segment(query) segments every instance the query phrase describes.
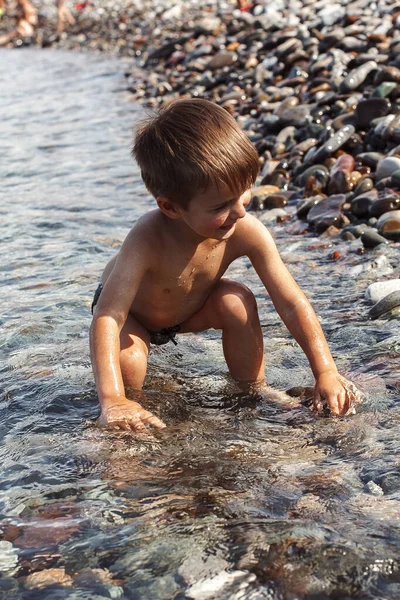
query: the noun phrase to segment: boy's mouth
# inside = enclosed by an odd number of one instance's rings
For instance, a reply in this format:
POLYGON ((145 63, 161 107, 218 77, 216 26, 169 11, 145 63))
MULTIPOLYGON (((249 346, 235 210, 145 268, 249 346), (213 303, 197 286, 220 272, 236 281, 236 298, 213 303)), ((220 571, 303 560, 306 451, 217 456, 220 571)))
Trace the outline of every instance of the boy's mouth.
POLYGON ((235 223, 230 224, 232 225, 224 226, 222 226, 219 228, 225 231, 228 231, 234 227, 235 223))

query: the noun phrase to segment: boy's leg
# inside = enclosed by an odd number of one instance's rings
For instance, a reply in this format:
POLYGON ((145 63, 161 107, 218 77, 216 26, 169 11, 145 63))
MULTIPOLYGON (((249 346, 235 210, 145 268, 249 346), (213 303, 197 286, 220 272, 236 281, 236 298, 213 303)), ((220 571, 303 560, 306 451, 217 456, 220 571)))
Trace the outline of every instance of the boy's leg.
POLYGON ((198 332, 213 328, 222 330, 222 338, 224 355, 231 375, 237 382, 244 383, 263 382, 265 377, 264 370, 264 360, 263 337, 258 315, 257 305, 253 293, 246 286, 223 277, 211 293, 203 307, 195 314, 182 324, 180 332, 198 332))
POLYGON ((139 322, 129 315, 120 333, 120 363, 121 371, 125 387, 141 391, 146 374, 147 364, 147 359, 150 348, 150 341, 148 332, 139 322))

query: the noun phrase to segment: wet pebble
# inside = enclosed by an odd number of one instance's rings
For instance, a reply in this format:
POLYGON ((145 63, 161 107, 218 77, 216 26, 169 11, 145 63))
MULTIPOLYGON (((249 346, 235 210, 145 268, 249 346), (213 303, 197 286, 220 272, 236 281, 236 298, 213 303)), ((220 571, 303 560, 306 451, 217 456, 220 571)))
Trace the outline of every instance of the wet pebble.
POLYGON ((321 200, 319 203, 312 207, 307 216, 307 221, 319 232, 325 231, 325 230, 332 225, 339 226, 343 223, 343 216, 342 209, 346 199, 345 194, 337 194, 321 200))
MULTIPOLYGON (((400 210, 392 210, 392 211, 381 214, 376 224, 379 233, 383 235, 387 238, 396 241, 400 241, 400 210)), ((396 202, 396 206, 400 205, 397 198, 396 202)))
POLYGON ((378 162, 376 172, 376 177, 377 181, 378 181, 384 178, 389 177, 398 170, 400 169, 400 158, 394 157, 386 157, 378 162))
POLYGON ((18 552, 11 542, 2 540, 4 541, 0 541, 0 574, 3 576, 7 575, 12 576, 17 572, 18 568, 18 552))
POLYGON ((313 162, 318 162, 323 161, 342 147, 351 137, 355 133, 355 129, 353 125, 346 125, 334 134, 321 148, 317 150, 313 157, 313 162))
POLYGON ((369 285, 367 289, 365 294, 367 299, 375 303, 376 303, 393 291, 400 291, 400 279, 392 279, 386 281, 376 282, 369 285))
POLYGON ((387 295, 376 304, 370 309, 369 314, 370 318, 375 319, 379 318, 384 315, 397 308, 400 307, 400 290, 395 290, 387 295))
POLYGON ((380 235, 374 230, 369 229, 361 235, 361 240, 364 247, 370 249, 374 248, 381 244, 388 244, 387 239, 380 235))

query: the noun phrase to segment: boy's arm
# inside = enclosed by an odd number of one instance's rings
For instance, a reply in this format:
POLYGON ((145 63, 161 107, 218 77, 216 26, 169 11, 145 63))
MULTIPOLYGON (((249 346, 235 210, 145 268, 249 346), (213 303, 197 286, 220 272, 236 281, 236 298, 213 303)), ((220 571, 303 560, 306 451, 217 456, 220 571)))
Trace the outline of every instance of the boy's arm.
POLYGON ((149 250, 141 235, 132 230, 126 239, 119 253, 114 267, 105 284, 95 310, 90 333, 91 358, 101 410, 100 424, 105 425, 111 424, 124 429, 145 429, 144 423, 149 423, 157 427, 164 427, 163 423, 156 417, 142 408, 140 404, 128 400, 125 396, 125 391, 120 366, 120 332, 124 324, 137 291, 147 269, 147 262, 145 257, 149 255, 149 250))
POLYGON ((314 400, 317 409, 321 409, 321 401, 326 400, 333 414, 344 414, 349 408, 350 398, 343 383, 343 378, 339 375, 318 319, 310 303, 285 266, 281 258, 271 235, 262 223, 250 215, 245 216, 250 218, 246 224, 249 229, 246 236, 250 241, 249 248, 247 254, 270 296, 277 311, 291 334, 299 344, 305 353, 308 359, 316 380, 314 400))

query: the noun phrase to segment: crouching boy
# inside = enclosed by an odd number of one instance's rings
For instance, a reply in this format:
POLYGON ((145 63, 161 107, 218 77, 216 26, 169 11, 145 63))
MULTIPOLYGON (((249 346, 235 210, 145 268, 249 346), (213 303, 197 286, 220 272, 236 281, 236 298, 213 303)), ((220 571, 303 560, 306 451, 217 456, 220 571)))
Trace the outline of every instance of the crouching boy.
POLYGON ((90 333, 92 362, 101 409, 100 424, 128 430, 144 430, 148 424, 161 428, 165 426, 161 420, 125 397, 125 387, 142 390, 151 344, 176 343, 175 337, 181 333, 206 331, 211 328, 221 330, 224 355, 231 376, 242 386, 262 385, 265 379, 263 341, 255 298, 248 287, 223 276, 229 265, 240 256, 249 258, 285 325, 306 354, 315 378, 314 404, 318 411, 324 402, 336 416, 345 414, 356 397, 345 379, 339 375, 318 320, 309 302, 284 265, 269 232, 261 222, 245 211, 260 167, 257 152, 235 121, 224 109, 206 100, 194 99, 176 101, 142 124, 137 131, 133 152, 147 188, 156 199, 157 207, 140 218, 128 235, 117 255, 107 264, 93 302, 94 315, 90 333))

